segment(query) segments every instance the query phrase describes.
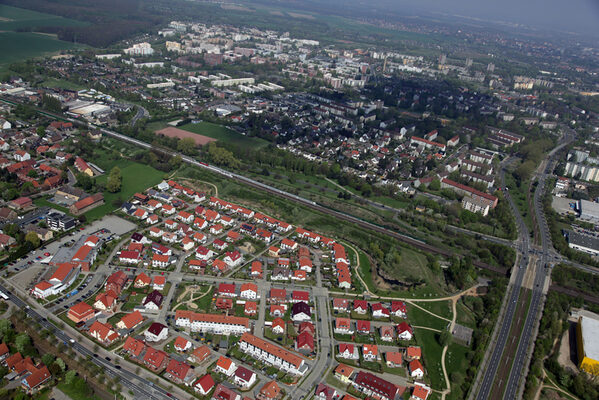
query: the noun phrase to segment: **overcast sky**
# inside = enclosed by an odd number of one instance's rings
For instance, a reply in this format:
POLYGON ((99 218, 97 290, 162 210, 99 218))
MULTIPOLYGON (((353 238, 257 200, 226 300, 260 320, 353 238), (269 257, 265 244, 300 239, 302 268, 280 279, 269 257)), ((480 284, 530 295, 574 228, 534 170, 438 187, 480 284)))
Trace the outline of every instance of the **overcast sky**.
MULTIPOLYGON (((560 31, 572 31, 589 34, 599 37, 599 0, 372 0, 371 4, 382 3, 400 12, 401 8, 426 11, 460 15, 491 20, 512 22, 535 27, 551 28, 560 31)), ((363 4, 368 2, 364 0, 353 0, 363 4)))

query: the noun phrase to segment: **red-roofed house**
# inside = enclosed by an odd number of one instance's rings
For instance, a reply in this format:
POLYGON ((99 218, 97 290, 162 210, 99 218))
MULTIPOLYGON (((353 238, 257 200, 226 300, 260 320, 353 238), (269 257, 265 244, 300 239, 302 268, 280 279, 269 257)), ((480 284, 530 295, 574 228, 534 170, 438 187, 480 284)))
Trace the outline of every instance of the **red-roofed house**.
POLYGON ((208 394, 214 387, 215 383, 213 379, 210 374, 206 374, 195 382, 193 386, 195 391, 199 393, 204 396, 208 394))

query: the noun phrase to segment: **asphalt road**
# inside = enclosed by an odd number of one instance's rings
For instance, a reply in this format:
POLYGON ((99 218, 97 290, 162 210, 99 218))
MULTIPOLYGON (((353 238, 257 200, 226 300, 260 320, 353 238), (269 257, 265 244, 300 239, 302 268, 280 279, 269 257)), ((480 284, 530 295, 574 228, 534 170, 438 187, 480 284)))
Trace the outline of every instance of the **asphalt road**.
MULTIPOLYGON (((503 319, 497 322, 501 326, 497 337, 496 342, 487 365, 476 399, 483 400, 489 397, 496 377, 498 368, 508 339, 513 318, 516 310, 522 282, 525 274, 528 263, 529 241, 529 231, 510 194, 504 191, 505 198, 509 203, 516 220, 519 232, 518 245, 518 249, 520 253, 520 258, 515 280, 511 290, 505 312, 503 315, 503 319)), ((505 187, 505 171, 503 168, 500 173, 500 179, 502 183, 502 187, 505 187)))
MULTIPOLYGON (((507 306, 502 320, 497 322, 500 326, 495 345, 493 349, 481 382, 476 398, 482 400, 490 397, 494 382, 497 378, 497 371, 503 357, 509 357, 504 352, 514 317, 515 312, 530 254, 540 254, 540 259, 538 263, 530 266, 534 269, 534 275, 531 302, 522 328, 512 366, 505 386, 501 385, 504 390, 503 398, 510 400, 518 398, 518 390, 522 381, 525 368, 530 361, 527 356, 530 347, 534 340, 534 324, 540 319, 542 312, 541 306, 545 281, 549 277, 548 263, 556 259, 551 245, 549 230, 542 206, 542 200, 546 180, 552 173, 555 163, 553 159, 556 153, 575 139, 575 132, 568 130, 556 147, 548 155, 546 167, 539 176, 539 181, 534 194, 534 210, 539 228, 542 248, 540 252, 531 248, 529 242, 529 231, 518 209, 508 191, 504 192, 514 215, 519 229, 519 236, 516 247, 519 251, 520 261, 508 300, 507 306)), ((500 177, 503 187, 505 187, 505 169, 501 169, 500 177)))
POLYGON ((4 286, 0 285, 0 290, 8 296, 8 300, 16 306, 24 311, 44 328, 49 330, 57 338, 63 341, 66 345, 70 345, 73 349, 84 357, 91 357, 92 362, 101 367, 109 378, 119 377, 123 387, 134 392, 134 398, 140 398, 157 399, 157 400, 173 398, 168 392, 160 387, 156 386, 151 382, 121 367, 117 368, 112 362, 98 356, 89 349, 50 322, 5 288, 4 286), (140 383, 132 381, 135 380, 140 383))
POLYGON ((530 347, 533 343, 535 338, 534 331, 534 325, 542 316, 542 309, 543 291, 546 280, 549 276, 549 260, 553 249, 549 229, 543 208, 542 199, 545 192, 546 180, 551 177, 556 163, 554 156, 562 148, 575 140, 575 132, 571 130, 565 130, 565 135, 558 145, 549 153, 546 165, 539 175, 538 184, 535 190, 533 202, 537 225, 539 229, 542 249, 541 259, 535 271, 532 299, 524 325, 514 361, 505 390, 504 399, 514 399, 518 397, 518 391, 521 382, 525 377, 526 368, 530 361, 527 356, 530 347))

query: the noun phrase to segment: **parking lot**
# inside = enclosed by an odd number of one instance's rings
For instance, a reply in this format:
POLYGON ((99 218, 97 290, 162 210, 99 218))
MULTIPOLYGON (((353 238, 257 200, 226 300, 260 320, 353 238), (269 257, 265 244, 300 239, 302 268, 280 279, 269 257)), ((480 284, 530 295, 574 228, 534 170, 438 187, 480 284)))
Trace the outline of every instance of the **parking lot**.
POLYGON ((8 268, 8 272, 19 272, 35 264, 41 264, 42 261, 48 260, 56 254, 60 248, 70 243, 76 243, 80 238, 89 236, 95 233, 104 230, 108 230, 113 236, 120 236, 125 233, 135 229, 136 225, 119 217, 110 215, 103 218, 82 229, 77 227, 70 231, 71 233, 58 240, 48 244, 32 252, 27 256, 16 262, 8 268))

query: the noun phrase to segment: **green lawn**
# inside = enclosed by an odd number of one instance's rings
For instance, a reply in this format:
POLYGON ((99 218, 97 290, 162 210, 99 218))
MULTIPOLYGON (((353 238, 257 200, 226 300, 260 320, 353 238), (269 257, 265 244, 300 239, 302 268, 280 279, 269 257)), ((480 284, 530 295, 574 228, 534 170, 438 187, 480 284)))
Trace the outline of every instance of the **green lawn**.
POLYGON ((110 193, 106 191, 104 193, 105 204, 89 211, 85 215, 88 221, 98 219, 111 212, 116 208, 113 204, 114 200, 127 201, 135 192, 142 192, 149 187, 153 186, 161 182, 164 177, 164 173, 146 165, 137 163, 124 159, 110 162, 100 160, 94 162, 99 166, 105 170, 105 173, 97 178, 97 182, 101 183, 105 183, 111 168, 117 166, 121 169, 122 179, 122 188, 120 192, 116 193, 110 193))
POLYGON ((440 316, 450 319, 452 318, 452 314, 451 305, 449 301, 441 300, 443 301, 431 302, 419 302, 418 304, 419 306, 428 310, 440 316))
POLYGON ((407 314, 410 324, 417 326, 422 326, 429 327, 435 329, 442 330, 446 329, 449 322, 438 318, 410 304, 407 304, 407 314))
POLYGON ((178 127, 181 129, 213 138, 223 142, 230 143, 242 147, 250 147, 258 149, 266 146, 268 142, 259 138, 244 136, 223 126, 207 122, 201 122, 197 124, 188 124, 178 127))
POLYGON ((437 339, 437 333, 428 330, 415 328, 414 331, 414 335, 417 342, 422 348, 424 363, 424 367, 426 371, 425 380, 429 380, 432 388, 441 390, 445 388, 444 378, 442 373, 441 360, 442 348, 437 339))
POLYGON ((58 40, 54 36, 36 33, 20 32, 2 32, 0 27, 0 53, 2 56, 0 59, 0 67, 6 68, 9 64, 22 61, 30 58, 44 56, 60 52, 62 50, 68 50, 81 47, 81 45, 58 40))
POLYGON ((61 79, 52 78, 48 78, 39 85, 50 88, 57 88, 69 90, 80 90, 85 88, 80 85, 61 79))
POLYGON ((43 13, 31 10, 13 7, 6 5, 0 5, 0 31, 14 31, 18 29, 29 28, 33 29, 37 28, 53 26, 58 26, 62 27, 67 26, 83 26, 87 25, 86 23, 66 18, 60 16, 43 13))
MULTIPOLYGON (((450 377, 450 382, 452 381, 450 374, 461 374, 462 377, 466 377, 465 371, 469 369, 470 364, 466 356, 469 351, 468 348, 456 343, 450 343, 446 356, 446 368, 450 377)), ((453 392, 446 398, 456 400, 461 399, 464 397, 463 393, 451 391, 453 392)), ((454 389, 452 382, 452 390, 454 389)))

